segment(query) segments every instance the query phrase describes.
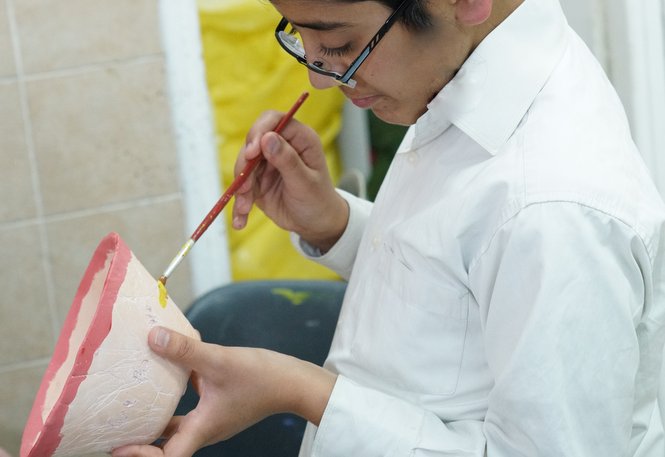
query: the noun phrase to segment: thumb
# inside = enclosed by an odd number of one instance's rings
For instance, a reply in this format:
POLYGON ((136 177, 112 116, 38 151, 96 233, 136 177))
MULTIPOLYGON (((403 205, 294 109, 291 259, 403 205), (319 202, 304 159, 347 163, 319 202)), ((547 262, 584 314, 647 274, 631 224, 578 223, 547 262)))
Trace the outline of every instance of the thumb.
POLYGON ((268 132, 261 138, 261 147, 264 152, 264 156, 268 162, 278 170, 282 176, 286 176, 290 175, 303 173, 305 165, 298 153, 282 136, 274 132, 268 132))
POLYGON ((189 368, 194 369, 202 365, 204 358, 203 343, 197 339, 191 338, 179 333, 163 327, 155 327, 149 332, 148 342, 151 349, 159 355, 178 364, 189 368))

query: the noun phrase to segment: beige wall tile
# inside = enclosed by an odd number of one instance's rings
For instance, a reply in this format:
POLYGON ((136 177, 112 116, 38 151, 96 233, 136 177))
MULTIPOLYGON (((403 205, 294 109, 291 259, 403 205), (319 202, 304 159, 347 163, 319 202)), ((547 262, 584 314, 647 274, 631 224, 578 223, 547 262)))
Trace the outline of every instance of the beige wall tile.
POLYGON ((167 194, 178 190, 176 155, 169 108, 165 92, 165 77, 162 59, 157 59, 138 63, 115 66, 70 76, 33 81, 28 84, 29 100, 45 215, 99 206, 143 197, 167 194))
POLYGON ((2 295, 0 310, 0 366, 17 362, 36 359, 51 356, 54 340, 52 328, 52 316, 50 315, 42 261, 43 256, 40 246, 37 227, 24 227, 19 229, 9 229, 0 231, 0 271, 0 288, 2 295))
POLYGON ((35 208, 35 201, 28 158, 28 152, 26 146, 18 88, 16 83, 0 84, 0 149, 2 156, 3 165, 0 169, 0 194, 2 201, 0 208, 0 222, 34 217, 36 213, 35 208))
POLYGON ((87 64, 105 62, 161 53, 157 4, 156 0, 70 0, 66 1, 54 0, 23 0, 15 2, 16 14, 25 71, 28 74, 58 69, 69 68, 87 64))
POLYGON ((38 366, 20 369, 8 372, 0 372, 0 445, 14 456, 18 457, 22 432, 47 365, 45 363, 38 366))
POLYGON ((6 14, 6 0, 0 0, 0 77, 6 76, 15 75, 15 64, 8 18, 6 14))
MULTIPOLYGON (((55 266, 53 274, 56 285, 56 300, 59 310, 59 321, 63 322, 82 276, 96 247, 101 239, 111 231, 117 232, 145 267, 155 278, 159 277, 185 240, 182 224, 183 215, 180 200, 175 200, 142 207, 137 207, 79 218, 49 223, 47 229, 50 247, 51 263, 55 266)), ((190 304, 192 297, 189 281, 189 265, 187 257, 169 280, 168 289, 174 301, 183 309, 190 304)))

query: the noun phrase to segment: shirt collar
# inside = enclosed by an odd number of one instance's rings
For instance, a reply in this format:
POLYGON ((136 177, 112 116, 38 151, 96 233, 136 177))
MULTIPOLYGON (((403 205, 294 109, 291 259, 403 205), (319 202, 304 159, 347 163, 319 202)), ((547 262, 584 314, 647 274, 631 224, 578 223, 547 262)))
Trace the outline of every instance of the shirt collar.
POLYGON ((512 135, 563 54, 566 44, 567 21, 557 0, 526 0, 510 16, 486 37, 468 58, 455 76, 428 105, 428 111, 419 118, 406 135, 399 152, 404 152, 422 146, 437 137, 454 124, 491 154, 496 154, 512 135))

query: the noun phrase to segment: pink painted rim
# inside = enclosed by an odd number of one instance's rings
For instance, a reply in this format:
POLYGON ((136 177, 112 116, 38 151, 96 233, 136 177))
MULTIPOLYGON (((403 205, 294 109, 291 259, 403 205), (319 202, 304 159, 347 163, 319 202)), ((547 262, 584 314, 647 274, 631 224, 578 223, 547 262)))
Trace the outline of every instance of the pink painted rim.
POLYGON ((117 233, 110 233, 99 243, 85 272, 67 316, 55 347, 53 355, 42 381, 24 430, 20 453, 20 457, 50 457, 55 451, 60 443, 62 437, 60 433, 69 407, 76 396, 79 386, 86 377, 96 351, 110 332, 112 324, 112 311, 120 288, 126 276, 127 268, 133 254, 117 233), (77 321, 83 301, 89 291, 95 275, 103 269, 109 256, 112 256, 91 324, 79 346, 71 349, 77 351, 74 363, 58 398, 44 423, 42 423, 42 412, 49 385, 66 360, 70 351, 69 340, 77 321))

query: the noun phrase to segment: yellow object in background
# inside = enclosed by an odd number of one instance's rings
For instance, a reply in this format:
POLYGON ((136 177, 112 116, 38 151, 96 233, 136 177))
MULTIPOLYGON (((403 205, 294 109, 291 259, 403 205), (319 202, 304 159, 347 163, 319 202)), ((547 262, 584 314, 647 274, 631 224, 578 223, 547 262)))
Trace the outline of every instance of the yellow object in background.
MULTIPOLYGON (((198 0, 199 14, 207 81, 213 105, 216 129, 219 140, 219 158, 223 189, 233 181, 233 168, 237 155, 244 143, 249 128, 264 110, 275 109, 285 113, 303 91, 310 91, 310 97, 296 115, 297 119, 315 129, 321 137, 333 182, 337 181, 342 171, 336 142, 341 126, 341 116, 344 98, 338 90, 316 90, 310 86, 305 68, 282 50, 274 37, 274 29, 281 18, 269 3, 256 0, 198 0)), ((228 230, 233 280, 277 278, 304 279, 337 279, 334 273, 300 256, 292 246, 287 233, 276 226, 258 210, 252 211, 246 228, 239 232, 231 228, 231 207, 224 213, 228 230)))

